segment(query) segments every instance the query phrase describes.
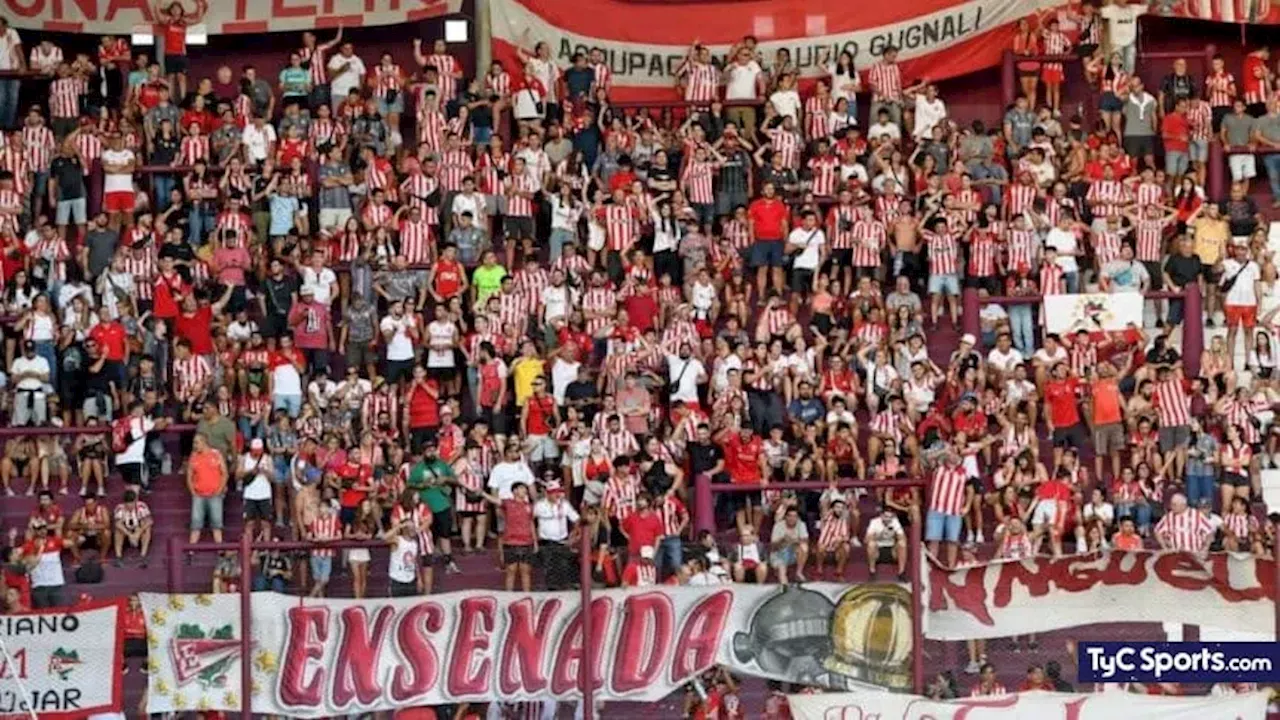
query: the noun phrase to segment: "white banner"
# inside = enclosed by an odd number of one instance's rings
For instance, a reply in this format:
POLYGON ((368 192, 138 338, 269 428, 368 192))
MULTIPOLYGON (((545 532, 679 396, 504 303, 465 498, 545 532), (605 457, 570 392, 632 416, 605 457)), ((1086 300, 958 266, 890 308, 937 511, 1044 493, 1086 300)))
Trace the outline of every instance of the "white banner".
POLYGON ((1181 552, 1113 553, 1053 559, 1042 557, 1017 561, 996 562, 950 571, 930 566, 925 593, 926 610, 925 633, 930 639, 955 640, 1005 637, 1098 623, 1135 622, 1198 624, 1209 621, 1218 628, 1266 633, 1275 637, 1275 563, 1246 554, 1214 554, 1205 559, 1181 552))
POLYGON ((1131 324, 1140 329, 1143 325, 1143 294, 1135 292, 1099 293, 1048 295, 1043 298, 1044 320, 1047 333, 1068 334, 1083 329, 1090 332, 1112 332, 1125 330, 1131 324))
POLYGON ((1260 692, 1224 697, 1176 697, 1140 695, 1118 692, 1083 694, 1031 692, 995 697, 970 698, 951 701, 936 701, 920 696, 876 692, 872 693, 841 693, 788 696, 789 706, 793 720, 1012 720, 1198 720, 1265 720, 1269 693, 1260 692))
MULTIPOLYGON (((400 599, 318 600, 268 593, 253 594, 251 668, 254 712, 299 717, 326 717, 440 703, 545 698, 568 700, 579 698, 579 668, 584 656, 578 593, 512 593, 473 591, 400 599)), ((839 689, 910 688, 911 646, 910 592, 896 584, 845 585, 818 583, 798 587, 735 585, 599 591, 592 598, 590 663, 599 700, 657 701, 714 665, 727 665, 736 672, 839 689)), ((149 705, 151 713, 200 709, 239 710, 241 701, 241 631, 238 595, 142 595, 153 652, 149 705)))
POLYGON ((38 717, 42 720, 74 720, 96 713, 119 712, 123 704, 122 668, 123 648, 123 601, 93 603, 70 610, 42 611, 13 615, 0 615, 0 690, 0 717, 38 717))
MULTIPOLYGON (((207 34, 235 34, 313 30, 320 28, 375 26, 412 22, 459 11, 462 0, 206 0, 207 10, 201 24, 207 34)), ((150 26, 156 22, 155 8, 168 6, 168 1, 158 3, 147 0, 0 0, 0 14, 16 28, 59 32, 128 35, 136 28, 150 26)), ((180 0, 188 12, 194 11, 198 4, 192 0, 180 0)))

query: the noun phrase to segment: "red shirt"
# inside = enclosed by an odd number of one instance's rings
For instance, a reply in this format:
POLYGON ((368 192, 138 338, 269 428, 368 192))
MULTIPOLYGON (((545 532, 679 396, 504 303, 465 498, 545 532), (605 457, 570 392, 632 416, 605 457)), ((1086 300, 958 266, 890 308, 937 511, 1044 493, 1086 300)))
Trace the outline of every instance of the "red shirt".
POLYGON ((622 522, 621 528, 628 538, 628 550, 638 556, 639 548, 646 546, 656 547, 658 539, 665 535, 661 516, 651 508, 644 511, 639 511, 628 516, 622 522))
POLYGON ((185 23, 176 23, 164 22, 161 27, 165 43, 164 52, 165 56, 182 56, 186 54, 186 38, 187 28, 185 23))
POLYGON ((617 189, 621 189, 629 191, 631 186, 637 179, 636 175, 630 171, 618 171, 610 178, 609 189, 610 194, 617 189))
MULTIPOLYGON (((414 385, 406 392, 409 417, 409 427, 412 429, 437 427, 440 423, 438 395, 433 397, 430 392, 418 385, 414 385)), ((438 383, 433 379, 428 378, 426 381, 429 386, 436 388, 438 394, 438 383)))
POLYGON ((510 499, 502 501, 502 507, 505 524, 503 535, 503 541, 506 546, 530 546, 534 544, 534 530, 532 504, 526 501, 510 499))
POLYGON ((1182 113, 1172 112, 1165 116, 1161 123, 1161 133, 1166 151, 1187 152, 1189 148, 1189 125, 1186 117, 1182 113))
POLYGON ((123 617, 123 630, 125 637, 131 639, 146 637, 146 627, 145 614, 141 608, 135 610, 126 608, 123 617))
MULTIPOLYGON (((374 471, 371 466, 363 463, 358 465, 349 460, 337 468, 336 472, 343 481, 353 481, 352 485, 370 485, 374 471)), ((365 491, 345 488, 341 491, 340 504, 343 508, 357 508, 369 494, 365 491)))
POLYGON ((123 362, 125 358, 127 334, 122 324, 116 321, 107 321, 94 325, 88 336, 97 343, 102 350, 103 354, 109 361, 118 362, 123 362))
POLYGON ((6 282, 12 280, 17 271, 25 268, 25 258, 28 252, 24 243, 15 239, 11 242, 4 243, 3 254, 0 258, 0 269, 6 282))
POLYGON ((627 313, 629 323, 641 333, 654 327, 654 320, 659 314, 659 306, 653 293, 636 293, 628 297, 624 302, 624 307, 627 313))
POLYGON ((541 396, 533 395, 528 400, 527 433, 531 435, 551 435, 551 423, 555 402, 555 398, 547 393, 541 396))
POLYGON ((454 261, 450 262, 442 259, 435 262, 433 281, 435 293, 443 298, 451 298, 461 292, 464 269, 460 262, 454 261))
POLYGON ((786 204, 776 197, 771 199, 765 198, 759 198, 752 202, 748 210, 748 214, 753 224, 754 237, 755 241, 780 241, 785 239, 785 223, 788 217, 788 210, 786 204))
POLYGON ((1076 389, 1078 385, 1078 380, 1072 376, 1064 380, 1049 380, 1045 386, 1045 399, 1049 409, 1049 416, 1055 428, 1068 428, 1080 422, 1080 418, 1077 405, 1076 389))
POLYGON ((761 472, 759 461, 763 448, 761 439, 754 435, 745 443, 738 434, 734 434, 723 443, 726 469, 730 474, 734 481, 744 484, 758 483, 761 479, 761 472))
POLYGON ((208 306, 199 307, 193 314, 181 313, 174 319, 174 331, 177 338, 187 340, 191 346, 192 353, 198 355, 210 355, 215 351, 211 330, 213 315, 212 308, 208 306))

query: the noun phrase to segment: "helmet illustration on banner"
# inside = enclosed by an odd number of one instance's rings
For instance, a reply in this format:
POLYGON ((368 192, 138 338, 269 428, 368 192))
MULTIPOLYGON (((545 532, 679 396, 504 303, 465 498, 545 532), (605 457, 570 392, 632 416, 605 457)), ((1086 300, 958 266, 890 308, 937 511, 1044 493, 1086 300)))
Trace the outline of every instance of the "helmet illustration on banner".
POLYGON ((851 588, 840 597, 831 624, 831 653, 824 666, 833 673, 855 682, 875 685, 898 690, 911 689, 912 618, 910 608, 910 593, 906 588, 893 584, 866 584, 851 588))
POLYGON ((825 594, 795 585, 785 585, 756 608, 747 631, 735 633, 732 652, 740 663, 754 663, 767 675, 805 684, 825 685, 823 664, 831 651, 831 620, 835 605, 825 594))

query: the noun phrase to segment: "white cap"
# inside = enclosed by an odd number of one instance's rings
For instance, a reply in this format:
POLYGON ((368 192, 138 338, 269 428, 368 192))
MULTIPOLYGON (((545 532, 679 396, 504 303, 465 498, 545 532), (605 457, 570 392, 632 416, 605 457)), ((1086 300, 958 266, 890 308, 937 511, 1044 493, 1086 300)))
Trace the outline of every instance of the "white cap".
POLYGON ((970 345, 976 345, 976 341, 974 335, 966 333, 961 336, 960 341, 962 343, 966 343, 970 345))
POLYGON ((645 545, 640 548, 640 558, 645 559, 652 560, 655 556, 655 551, 654 547, 649 545, 645 545))

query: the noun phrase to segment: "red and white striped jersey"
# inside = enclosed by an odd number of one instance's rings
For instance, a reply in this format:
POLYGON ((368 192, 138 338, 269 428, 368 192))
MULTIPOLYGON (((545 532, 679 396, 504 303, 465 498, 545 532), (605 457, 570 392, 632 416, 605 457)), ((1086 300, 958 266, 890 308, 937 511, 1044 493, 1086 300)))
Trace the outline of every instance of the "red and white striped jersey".
POLYGON ((185 401, 191 401, 199 398, 197 394, 207 389, 207 382, 212 379, 213 370, 209 362, 205 357, 197 355, 191 355, 185 359, 174 359, 173 364, 174 395, 185 401))
POLYGON ((929 272, 931 276, 946 275, 955 275, 960 273, 957 244, 954 236, 949 232, 936 233, 929 231, 924 231, 921 236, 926 240, 928 250, 929 272))
POLYGON ((513 285, 516 291, 525 295, 527 300, 527 304, 532 308, 540 304, 543 289, 550 285, 550 274, 548 270, 540 268, 535 270, 527 267, 523 267, 513 275, 513 285))
POLYGON ((818 549, 827 552, 831 552, 848 542, 850 538, 850 521, 848 516, 835 514, 832 510, 828 510, 819 523, 818 549))
POLYGON ((633 246, 637 239, 636 224, 633 212, 627 206, 612 204, 600 208, 599 212, 606 231, 606 243, 608 250, 616 252, 626 252, 633 246))
POLYGON ((592 63, 590 66, 593 72, 593 84, 595 88, 602 88, 607 90, 611 87, 613 79, 612 72, 607 63, 592 63))
POLYGON ((1137 204, 1144 209, 1148 206, 1161 206, 1165 204, 1165 195, 1163 187, 1157 183, 1142 182, 1137 185, 1135 193, 1135 199, 1137 204))
POLYGON ((484 90, 490 94, 495 94, 501 97, 507 97, 511 95, 511 79, 509 74, 504 71, 495 74, 486 74, 484 78, 484 90))
POLYGON ((1120 214, 1122 205, 1127 202, 1129 194, 1122 182, 1117 180, 1094 180, 1089 186, 1086 196, 1086 201, 1093 209, 1093 215, 1107 217, 1120 214))
POLYGON ((1212 108, 1208 102, 1200 98, 1190 100, 1186 114, 1189 128, 1189 136, 1191 140, 1206 141, 1210 138, 1212 131, 1212 108))
POLYGON ((609 477, 602 499, 602 505, 605 509, 608 516, 622 521, 636 511, 636 500, 640 490, 640 484, 634 476, 629 474, 621 478, 614 474, 609 477))
POLYGON ((1103 78, 1103 91, 1112 93, 1117 96, 1122 98, 1128 95, 1131 76, 1126 72, 1122 70, 1110 73, 1103 78))
POLYGON ((769 137, 772 151, 782 156, 784 166, 798 171, 800 167, 800 158, 805 145, 797 133, 778 127, 765 131, 769 137))
MULTIPOLYGON (((1072 44, 1068 36, 1059 30, 1047 30, 1042 34, 1043 44, 1043 49, 1046 55, 1062 56, 1070 54, 1072 44)), ((1053 63, 1057 69, 1061 69, 1061 63, 1053 63)))
POLYGON ((464 148, 444 152, 439 163, 439 173, 441 188, 447 192, 457 192, 461 190, 466 177, 471 176, 476 169, 469 152, 464 148))
POLYGON ((878 412, 872 420, 870 427, 873 433, 893 438, 897 444, 901 442, 905 432, 910 432, 910 420, 904 416, 887 409, 878 412))
POLYGON ((718 98, 720 75, 715 66, 709 63, 704 63, 693 61, 686 61, 683 68, 686 75, 685 100, 690 103, 703 105, 707 105, 718 98))
POLYGON ((598 332, 608 326, 616 314, 617 306, 617 296, 615 291, 608 287, 592 287, 585 292, 582 297, 582 310, 587 314, 586 321, 586 331, 594 337, 598 332))
POLYGON ((500 173, 505 174, 510 172, 511 158, 510 153, 501 153, 498 157, 494 157, 492 153, 484 153, 478 159, 476 164, 480 180, 478 184, 480 191, 489 195, 503 195, 505 191, 505 182, 500 173))
POLYGON ((374 86, 373 91, 374 97, 380 100, 386 100, 394 92, 398 93, 403 89, 404 81, 404 75, 399 65, 384 66, 380 64, 374 67, 372 82, 374 86))
POLYGON ((622 455, 630 456, 639 453, 639 446, 634 434, 623 428, 615 432, 607 431, 601 435, 601 440, 611 461, 622 455))
POLYGON ((79 156, 86 175, 90 173, 93 165, 101 156, 103 149, 103 143, 96 133, 83 130, 76 134, 73 143, 79 156))
POLYGON ((1029 229, 1010 229, 1008 233, 1007 251, 1008 255, 1008 267, 1015 269, 1024 264, 1029 268, 1034 267, 1039 255, 1040 239, 1036 231, 1029 229))
POLYGON ((184 135, 180 144, 179 165, 191 166, 198 160, 208 160, 210 156, 210 146, 208 136, 200 135, 184 135))
MULTIPOLYGON (((317 541, 334 541, 342 538, 342 525, 337 514, 330 512, 329 514, 316 516, 308 525, 308 533, 311 539, 317 541)), ((311 556, 316 557, 334 557, 334 549, 319 547, 311 550, 311 556)))
POLYGON ((157 263, 154 249, 140 254, 134 252, 129 252, 124 259, 125 269, 134 277, 135 289, 139 300, 148 301, 153 300, 153 292, 154 280, 158 273, 157 263))
POLYGON ((129 507, 130 503, 120 503, 114 509, 112 514, 115 521, 127 529, 134 530, 140 527, 144 521, 152 516, 149 506, 141 500, 132 503, 133 507, 129 507))
POLYGON ((65 282, 66 278, 67 262, 71 255, 66 240, 60 236, 56 235, 48 238, 42 237, 32 249, 31 253, 34 258, 46 260, 50 263, 51 277, 65 282))
POLYGON ((1036 199, 1042 196, 1038 186, 1018 183, 1009 187, 1006 193, 1006 203, 1009 219, 1033 209, 1036 199))
POLYGON ((535 213, 534 195, 538 190, 538 182, 525 173, 520 174, 509 177, 509 193, 507 197, 507 205, 505 215, 513 217, 532 217, 535 213))
POLYGON ((1103 230, 1093 234, 1093 246, 1097 262, 1100 266, 1115 259, 1119 258, 1124 235, 1122 231, 1103 230))
POLYGON ((716 164, 712 162, 693 160, 686 164, 681 177, 681 182, 687 198, 690 203, 702 205, 712 205, 715 201, 713 187, 713 181, 716 164))
POLYGON ((360 217, 365 226, 370 229, 385 226, 392 220, 394 213, 390 207, 384 204, 379 204, 372 202, 367 202, 362 209, 360 217))
POLYGON ((346 126, 330 118, 318 118, 313 120, 308 129, 308 135, 312 148, 328 145, 337 144, 346 133, 346 126))
POLYGON ((856 224, 859 220, 855 206, 839 204, 831 207, 827 214, 826 223, 827 236, 831 239, 831 245, 834 250, 853 250, 856 243, 856 224))
POLYGON ((576 254, 571 257, 567 253, 558 258, 551 264, 551 270, 559 270, 565 273, 567 278, 572 278, 580 286, 581 282, 585 280, 591 271, 591 264, 581 255, 576 254))
POLYGON ((751 233, 749 223, 735 219, 730 219, 723 224, 723 236, 729 240, 734 249, 741 251, 749 247, 752 243, 751 233))
POLYGON ((456 74, 461 68, 461 64, 454 56, 447 54, 432 54, 427 57, 427 63, 435 67, 438 72, 439 100, 442 106, 457 95, 458 80, 456 74))
POLYGON ((1088 342, 1075 342, 1068 348, 1068 359, 1070 372, 1077 377, 1083 377, 1086 368, 1091 369, 1097 366, 1098 358, 1097 346, 1088 342))
POLYGON ((528 318, 532 311, 528 294, 520 291, 516 291, 509 294, 499 294, 499 321, 502 327, 514 326, 522 331, 527 327, 528 318))
POLYGON ((1191 407, 1190 398, 1181 380, 1176 377, 1156 384, 1153 395, 1153 401, 1156 407, 1159 423, 1162 428, 1169 428, 1189 425, 1191 418, 1191 407))
POLYGON ((394 394, 386 394, 378 392, 370 392, 363 397, 361 408, 361 421, 363 427, 375 427, 378 416, 385 413, 395 420, 399 415, 400 399, 394 394))
POLYGON ((1016 535, 1006 532, 1002 537, 995 556, 1000 559, 1021 559, 1030 557, 1034 555, 1034 548, 1029 535, 1025 531, 1016 535))
POLYGON ((430 224, 438 224, 438 209, 427 204, 426 200, 438 187, 438 178, 414 171, 400 185, 400 196, 405 204, 411 207, 419 207, 424 221, 430 224))
POLYGON ((1222 517, 1224 530, 1230 535, 1235 537, 1240 540, 1246 540, 1253 534, 1259 531, 1259 524, 1256 518, 1247 514, 1228 513, 1222 517))
POLYGON ((785 334, 789 328, 795 324, 795 318, 786 306, 778 306, 773 308, 765 310, 762 315, 761 320, 769 335, 781 336, 785 334))
POLYGON ((29 65, 31 69, 44 73, 48 73, 56 70, 57 66, 64 62, 63 50, 55 45, 47 49, 43 44, 38 44, 31 49, 29 57, 29 65))
POLYGON ((985 687, 980 683, 974 686, 970 694, 971 697, 1000 697, 1009 694, 1004 685, 997 682, 993 682, 990 687, 985 687))
POLYGON ((815 94, 805 100, 803 108, 805 124, 805 134, 807 139, 811 141, 826 137, 830 134, 829 119, 831 100, 831 96, 821 97, 815 94))
POLYGON ((872 101, 883 101, 901 103, 903 98, 901 72, 897 63, 889 63, 881 60, 870 67, 867 73, 868 84, 872 90, 872 101))
POLYGON ((474 464, 469 460, 464 458, 456 462, 453 467, 454 474, 459 486, 455 494, 455 509, 460 512, 483 512, 487 509, 483 499, 473 502, 469 500, 464 490, 469 490, 475 493, 483 493, 485 488, 486 478, 478 464, 474 464))
POLYGON ((20 210, 15 214, 6 213, 0 215, 0 232, 5 230, 12 232, 15 236, 19 234, 20 228, 21 209, 26 207, 24 196, 13 190, 0 190, 0 208, 20 210))
POLYGON ((1210 107, 1229 107, 1233 104, 1237 91, 1235 80, 1231 73, 1224 71, 1209 74, 1204 81, 1210 107))
POLYGON ((236 232, 238 246, 246 247, 254 228, 251 218, 243 212, 234 212, 230 210, 226 210, 216 215, 214 231, 218 234, 228 230, 236 232))
POLYGON ((1117 481, 1112 488, 1112 494, 1114 502, 1118 504, 1130 504, 1139 502, 1145 498, 1145 495, 1140 484, 1135 480, 1129 482, 1117 481))
POLYGON ((970 277, 990 278, 996 274, 996 262, 999 251, 999 242, 995 234, 988 229, 977 229, 970 235, 969 250, 969 262, 968 273, 970 277))
POLYGON ((1170 549, 1198 553, 1206 550, 1214 530, 1207 518, 1196 510, 1188 508, 1180 512, 1168 512, 1155 526, 1155 537, 1163 539, 1170 549))
POLYGON ((830 155, 812 157, 807 164, 812 176, 812 191, 815 196, 828 198, 834 197, 838 189, 840 170, 840 159, 830 155))
POLYGON ((895 193, 891 195, 887 194, 882 194, 876 198, 874 213, 875 217, 885 224, 886 228, 899 219, 902 213, 900 204, 903 199, 899 194, 895 193))
POLYGON ((49 89, 49 106, 50 116, 54 118, 76 118, 79 114, 79 100, 81 84, 77 78, 69 76, 53 80, 49 89))
POLYGON ((1170 223, 1163 218, 1153 220, 1145 218, 1139 220, 1135 223, 1134 230, 1136 241, 1136 259, 1143 262, 1159 262, 1163 254, 1163 242, 1164 230, 1170 223))
POLYGON ((48 171, 56 146, 54 134, 50 128, 40 124, 40 126, 24 126, 22 130, 22 136, 25 147, 26 157, 31 167, 33 172, 43 173, 48 171))
POLYGON ((875 267, 880 265, 882 252, 887 243, 887 233, 884 225, 873 219, 860 219, 854 225, 853 234, 856 241, 853 256, 853 266, 858 267, 875 267))
POLYGON ((1066 285, 1064 277, 1064 270, 1057 264, 1046 261, 1041 264, 1039 276, 1039 284, 1040 290, 1043 295, 1066 294, 1066 285))
POLYGON ((416 504, 411 511, 405 510, 399 502, 392 508, 391 521, 393 525, 408 520, 418 529, 418 539, 420 554, 429 555, 433 554, 435 549, 432 528, 433 515, 429 507, 423 503, 416 504))
POLYGON ((423 220, 415 221, 404 219, 399 226, 399 251, 406 259, 410 265, 422 265, 430 262, 433 254, 434 244, 432 240, 431 226, 423 220))
POLYGON ((423 108, 417 114, 418 143, 424 145, 433 153, 437 153, 442 150, 448 122, 446 117, 439 109, 423 108))
POLYGON ((310 79, 312 86, 323 85, 327 83, 325 51, 318 46, 309 48, 305 47, 301 48, 298 52, 304 64, 309 63, 310 79))
POLYGON ((677 497, 672 494, 664 497, 658 505, 658 511, 662 519, 664 535, 678 537, 683 536, 682 525, 687 525, 688 513, 684 503, 677 497))
POLYGON ((929 499, 929 508, 931 512, 936 512, 948 515, 962 515, 964 508, 965 487, 968 477, 967 472, 962 465, 957 464, 953 466, 942 465, 934 471, 930 486, 929 499))

